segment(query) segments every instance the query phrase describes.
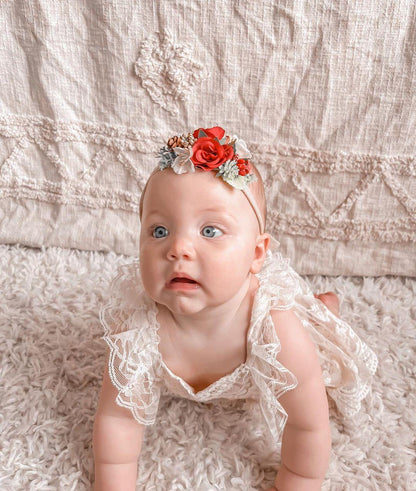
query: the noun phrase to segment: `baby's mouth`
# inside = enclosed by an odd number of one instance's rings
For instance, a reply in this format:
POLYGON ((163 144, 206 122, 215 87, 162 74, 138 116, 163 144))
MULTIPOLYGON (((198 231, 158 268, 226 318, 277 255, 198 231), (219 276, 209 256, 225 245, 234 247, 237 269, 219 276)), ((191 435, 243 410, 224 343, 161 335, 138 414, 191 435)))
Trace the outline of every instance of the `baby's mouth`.
POLYGON ((183 276, 180 274, 175 276, 168 282, 167 286, 171 288, 188 288, 186 289, 192 288, 190 289, 199 287, 199 283, 192 278, 188 276, 183 276))
POLYGON ((197 284, 197 282, 196 281, 189 278, 176 277, 171 280, 171 283, 192 283, 197 284))

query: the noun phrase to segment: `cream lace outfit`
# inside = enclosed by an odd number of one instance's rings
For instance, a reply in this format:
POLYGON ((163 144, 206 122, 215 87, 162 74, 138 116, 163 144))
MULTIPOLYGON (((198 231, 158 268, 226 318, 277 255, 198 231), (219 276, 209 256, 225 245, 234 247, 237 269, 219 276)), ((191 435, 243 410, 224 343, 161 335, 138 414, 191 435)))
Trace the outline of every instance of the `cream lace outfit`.
POLYGON ((354 332, 348 324, 334 315, 320 300, 316 299, 306 282, 297 274, 278 250, 279 244, 274 238, 261 272, 257 274, 259 286, 255 296, 247 338, 247 359, 231 373, 224 376, 204 389, 197 392, 181 378, 173 373, 165 364, 158 349, 159 341, 156 303, 144 292, 140 276, 138 261, 120 267, 112 283, 110 301, 100 310, 100 318, 105 331, 103 338, 110 348, 109 371, 112 382, 118 390, 117 403, 131 410, 136 420, 143 425, 154 424, 161 395, 169 393, 199 402, 210 402, 220 399, 246 399, 248 408, 253 403, 258 404, 274 441, 279 441, 288 416, 279 401, 279 397, 296 387, 297 381, 294 375, 276 360, 276 356, 281 348, 270 314, 273 309, 282 310, 293 309, 315 343, 323 372, 327 393, 334 401, 339 411, 348 417, 358 411, 362 400, 369 391, 371 379, 377 368, 377 356, 354 332))

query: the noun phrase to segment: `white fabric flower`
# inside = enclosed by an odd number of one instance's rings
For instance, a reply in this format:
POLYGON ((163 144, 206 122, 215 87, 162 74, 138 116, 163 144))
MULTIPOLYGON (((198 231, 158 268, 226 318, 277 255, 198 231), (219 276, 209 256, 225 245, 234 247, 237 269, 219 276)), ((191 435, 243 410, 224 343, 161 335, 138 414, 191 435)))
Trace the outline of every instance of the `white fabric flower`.
POLYGON ((248 149, 246 144, 243 139, 238 139, 238 137, 234 135, 231 140, 236 139, 235 146, 235 153, 237 153, 240 159, 249 159, 253 156, 252 155, 248 149))
POLYGON ((222 176, 224 181, 226 182, 233 187, 237 189, 242 190, 246 188, 248 184, 254 180, 255 180, 254 176, 250 175, 244 176, 239 175, 235 177, 233 176, 222 176))
POLYGON ((175 147, 173 150, 177 156, 172 164, 172 168, 176 174, 181 174, 189 172, 195 172, 195 168, 193 163, 190 158, 192 155, 192 148, 175 147))
POLYGON ((240 190, 244 189, 250 183, 256 180, 256 177, 252 174, 244 175, 246 176, 239 175, 239 171, 236 161, 229 160, 220 166, 217 173, 217 177, 221 177, 224 181, 233 187, 240 190))

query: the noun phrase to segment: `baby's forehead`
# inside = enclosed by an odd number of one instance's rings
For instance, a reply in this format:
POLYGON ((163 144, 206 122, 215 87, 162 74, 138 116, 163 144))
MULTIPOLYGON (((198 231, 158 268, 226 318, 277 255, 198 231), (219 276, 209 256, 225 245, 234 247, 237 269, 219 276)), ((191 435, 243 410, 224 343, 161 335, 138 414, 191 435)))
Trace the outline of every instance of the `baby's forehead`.
POLYGON ((148 181, 146 188, 147 201, 152 203, 152 208, 158 205, 161 207, 170 206, 174 207, 180 204, 191 207, 197 210, 227 211, 229 209, 239 208, 244 204, 245 198, 241 191, 233 188, 218 178, 213 173, 207 172, 196 172, 192 174, 176 175, 168 169, 154 173, 148 181))
POLYGON ((232 210, 240 210, 242 205, 245 201, 244 195, 239 191, 233 192, 223 188, 223 185, 214 188, 197 186, 166 186, 166 183, 160 182, 155 182, 146 191, 149 195, 149 202, 161 208, 166 207, 171 207, 173 211, 188 207, 196 211, 213 211, 226 212, 232 210))
POLYGON ((220 214, 228 218, 240 226, 246 222, 254 222, 257 227, 257 218, 248 199, 242 191, 229 185, 212 172, 197 171, 194 173, 176 174, 170 169, 153 172, 148 181, 142 197, 140 215, 145 214, 150 220, 152 214, 162 214, 170 216, 192 214, 194 218, 196 214, 220 214))
POLYGON ((216 176, 213 172, 209 172, 197 171, 193 173, 180 174, 176 174, 170 169, 160 170, 151 175, 146 185, 148 191, 152 191, 158 193, 163 193, 167 196, 171 195, 182 200, 195 201, 195 194, 201 198, 210 198, 216 202, 226 202, 240 199, 241 191, 234 189, 216 176))

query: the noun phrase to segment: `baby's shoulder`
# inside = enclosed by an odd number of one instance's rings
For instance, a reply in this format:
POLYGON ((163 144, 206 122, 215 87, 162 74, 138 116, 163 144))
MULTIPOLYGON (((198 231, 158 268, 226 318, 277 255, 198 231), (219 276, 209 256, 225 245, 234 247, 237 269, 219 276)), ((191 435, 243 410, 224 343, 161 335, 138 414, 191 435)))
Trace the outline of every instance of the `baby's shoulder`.
POLYGON ((307 331, 303 326, 299 318, 292 308, 287 310, 271 310, 270 314, 273 321, 275 331, 279 341, 281 348, 277 356, 278 361, 291 371, 299 380, 310 377, 316 371, 320 371, 320 365, 315 346, 307 331))
POLYGON ((300 337, 301 339, 305 339, 306 332, 301 323, 300 320, 293 309, 278 310, 273 308, 270 312, 270 316, 273 322, 274 328, 279 340, 282 345, 287 345, 288 348, 292 347, 294 341, 300 337))

